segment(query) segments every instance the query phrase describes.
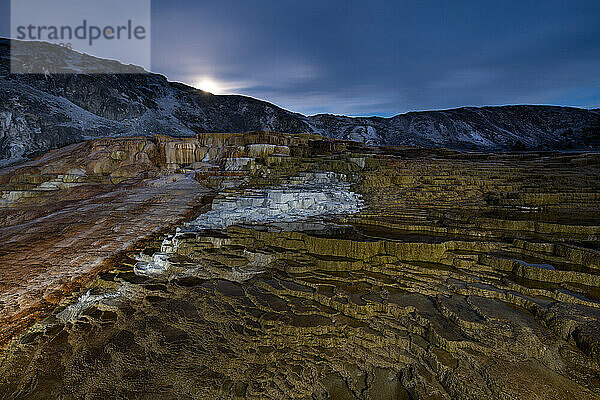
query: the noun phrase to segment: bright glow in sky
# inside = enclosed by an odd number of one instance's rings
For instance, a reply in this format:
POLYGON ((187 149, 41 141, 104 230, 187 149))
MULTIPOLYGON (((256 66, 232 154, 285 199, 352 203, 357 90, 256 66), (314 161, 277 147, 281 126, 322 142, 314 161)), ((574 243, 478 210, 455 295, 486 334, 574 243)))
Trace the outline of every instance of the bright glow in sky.
POLYGON ((219 83, 214 80, 210 78, 201 78, 195 81, 192 85, 196 88, 214 94, 221 94, 222 87, 219 83))
MULTIPOLYGON (((305 114, 325 113, 390 116, 413 110, 425 110, 472 106, 515 104, 547 104, 593 108, 600 108, 600 0, 523 0, 493 1, 469 0, 456 1, 440 0, 416 1, 390 0, 292 0, 276 2, 272 0, 152 0, 152 71, 216 94, 241 94, 268 101, 287 109, 305 114)), ((8 36, 8 0, 0 0, 0 36, 8 36)))

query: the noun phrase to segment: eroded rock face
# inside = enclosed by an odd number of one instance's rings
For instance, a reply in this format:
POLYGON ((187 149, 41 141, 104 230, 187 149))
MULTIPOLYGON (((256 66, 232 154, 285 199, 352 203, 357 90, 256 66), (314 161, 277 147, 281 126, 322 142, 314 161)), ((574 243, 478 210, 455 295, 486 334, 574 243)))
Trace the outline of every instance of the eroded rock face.
MULTIPOLYGON (((598 290, 600 271, 600 159, 594 154, 489 155, 397 149, 376 149, 337 153, 324 144, 291 147, 290 156, 255 157, 252 168, 226 171, 226 162, 211 170, 201 165, 193 176, 221 192, 196 220, 134 252, 64 302, 48 317, 11 342, 0 361, 0 395, 40 397, 109 397, 319 399, 594 399, 600 395, 600 294, 598 290), (315 204, 331 205, 329 198, 310 204, 297 201, 312 190, 321 193, 346 191, 344 214, 324 212, 301 216, 315 204)), ((246 139, 214 136, 221 148, 246 139)))
POLYGON ((187 232, 202 229, 223 229, 233 225, 256 225, 272 223, 300 221, 333 215, 347 215, 356 213, 360 210, 362 203, 359 195, 350 191, 350 184, 344 182, 345 176, 329 172, 307 173, 286 180, 279 187, 261 190, 252 189, 242 194, 235 194, 213 201, 212 209, 184 226, 181 232, 187 232))

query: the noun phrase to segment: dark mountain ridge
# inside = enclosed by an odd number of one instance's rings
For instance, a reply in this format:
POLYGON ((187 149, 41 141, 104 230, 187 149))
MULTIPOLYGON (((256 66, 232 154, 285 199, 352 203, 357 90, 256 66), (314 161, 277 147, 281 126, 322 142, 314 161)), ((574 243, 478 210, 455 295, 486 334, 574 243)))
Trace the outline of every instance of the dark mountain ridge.
POLYGON ((468 107, 438 111, 409 112, 389 118, 373 117, 351 117, 323 114, 307 116, 285 110, 270 103, 249 97, 236 95, 214 95, 180 83, 170 82, 162 75, 147 73, 138 67, 85 55, 49 43, 32 42, 20 43, 21 54, 11 54, 18 60, 34 55, 36 61, 65 67, 62 74, 10 74, 10 40, 0 38, 0 165, 6 165, 46 150, 97 137, 165 134, 184 137, 206 132, 238 132, 265 130, 293 133, 316 133, 335 138, 356 140, 373 145, 413 145, 427 147, 445 147, 464 150, 502 151, 509 150, 600 150, 600 113, 596 110, 549 106, 532 106, 468 107), (93 74, 108 66, 120 73, 106 74, 93 74))

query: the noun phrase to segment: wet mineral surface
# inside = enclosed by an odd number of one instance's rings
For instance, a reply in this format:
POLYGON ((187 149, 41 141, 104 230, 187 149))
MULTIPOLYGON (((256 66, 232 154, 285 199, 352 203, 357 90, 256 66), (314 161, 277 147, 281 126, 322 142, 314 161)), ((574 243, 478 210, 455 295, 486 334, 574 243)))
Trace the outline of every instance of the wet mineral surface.
POLYGON ((210 162, 176 153, 178 173, 191 176, 215 197, 191 219, 128 249, 109 267, 93 277, 79 290, 65 293, 56 307, 10 341, 0 356, 0 398, 356 399, 598 399, 600 391, 600 156, 593 154, 478 154, 406 148, 372 148, 316 140, 293 145, 283 136, 259 135, 243 143, 239 136, 214 136, 200 144, 229 149, 210 162))

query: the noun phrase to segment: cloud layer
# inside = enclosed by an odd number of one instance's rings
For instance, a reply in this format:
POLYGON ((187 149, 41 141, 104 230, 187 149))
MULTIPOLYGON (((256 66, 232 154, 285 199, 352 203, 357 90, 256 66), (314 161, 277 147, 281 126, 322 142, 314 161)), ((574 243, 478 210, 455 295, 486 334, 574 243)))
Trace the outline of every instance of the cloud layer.
POLYGON ((492 2, 468 0, 459 2, 384 0, 367 1, 349 0, 314 1, 270 0, 153 0, 152 38, 153 42, 153 70, 166 75, 171 79, 193 84, 207 79, 220 85, 220 93, 243 94, 267 100, 286 108, 307 114, 328 112, 351 115, 375 115, 388 116, 411 110, 448 108, 469 105, 489 105, 526 103, 567 105, 585 107, 600 107, 600 4, 598 0, 492 2))

